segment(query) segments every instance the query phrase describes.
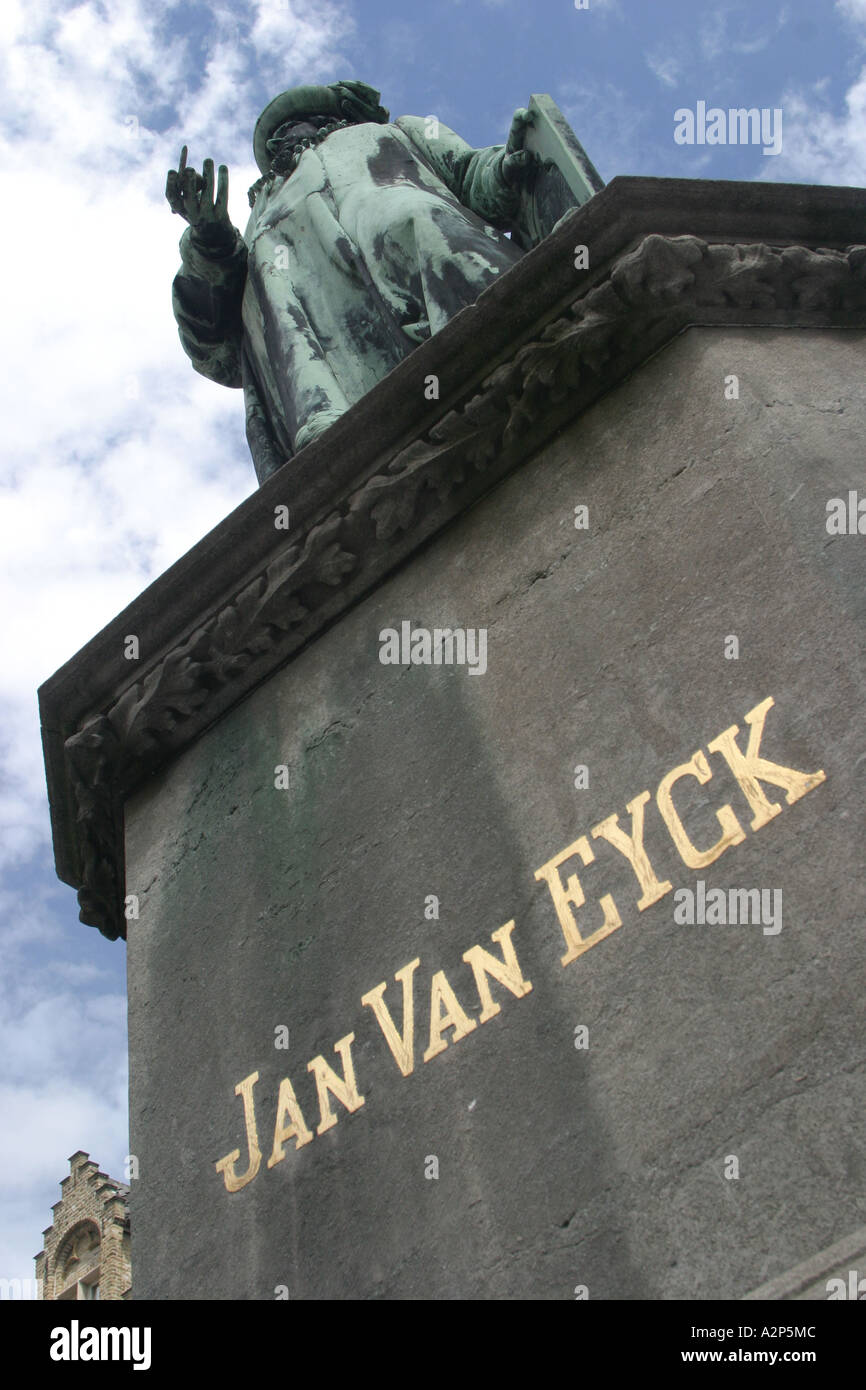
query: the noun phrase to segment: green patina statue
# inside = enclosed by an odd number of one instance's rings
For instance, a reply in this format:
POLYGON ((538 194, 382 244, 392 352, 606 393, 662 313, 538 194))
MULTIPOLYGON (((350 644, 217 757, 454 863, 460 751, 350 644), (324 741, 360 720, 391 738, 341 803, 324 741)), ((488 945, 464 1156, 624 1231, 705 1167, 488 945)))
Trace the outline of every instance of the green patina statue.
MULTIPOLYGON (((190 223, 180 242, 182 266, 173 284, 173 305, 182 343, 196 370, 219 384, 244 388, 248 440, 260 483, 331 424, 415 348, 471 303, 539 237, 525 203, 540 157, 524 147, 533 115, 519 108, 505 145, 475 150, 434 118, 404 116, 392 123, 375 90, 357 81, 287 90, 268 105, 256 124, 253 151, 262 176, 250 191, 251 215, 243 237, 227 218, 228 171, 205 159, 201 176, 187 164, 185 146, 177 170, 169 171, 165 193, 172 209, 190 223)), ((565 191, 567 205, 582 200, 565 191)))

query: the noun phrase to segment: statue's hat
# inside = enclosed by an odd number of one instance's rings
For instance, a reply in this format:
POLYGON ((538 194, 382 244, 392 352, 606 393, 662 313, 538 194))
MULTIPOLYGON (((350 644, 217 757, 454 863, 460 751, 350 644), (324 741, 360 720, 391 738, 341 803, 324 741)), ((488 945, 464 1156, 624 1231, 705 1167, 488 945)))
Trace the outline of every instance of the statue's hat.
POLYGON ((271 158, 267 144, 278 128, 292 117, 323 115, 358 122, 388 123, 390 113, 379 104, 380 92, 359 81, 341 81, 327 86, 302 86, 286 90, 270 102, 257 120, 253 140, 255 160, 263 175, 270 172, 271 158))

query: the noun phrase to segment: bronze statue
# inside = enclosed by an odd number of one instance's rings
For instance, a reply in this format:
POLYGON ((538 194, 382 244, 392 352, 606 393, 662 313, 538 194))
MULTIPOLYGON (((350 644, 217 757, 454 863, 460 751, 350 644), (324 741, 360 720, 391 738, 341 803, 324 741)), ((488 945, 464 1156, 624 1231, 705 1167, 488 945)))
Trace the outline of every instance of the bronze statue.
POLYGON ((357 81, 283 91, 261 114, 254 133, 254 152, 262 176, 250 191, 251 215, 243 237, 227 214, 228 170, 220 165, 215 189, 213 160, 205 160, 201 175, 186 164, 186 146, 165 187, 170 207, 190 224, 181 239, 182 266, 173 285, 173 305, 183 346, 197 371, 223 385, 244 388, 248 440, 260 483, 324 430, 422 342, 436 332, 524 254, 528 237, 519 235, 521 198, 538 158, 522 146, 532 118, 522 107, 515 113, 506 144, 475 150, 433 117, 404 116, 391 123, 377 91, 357 81))

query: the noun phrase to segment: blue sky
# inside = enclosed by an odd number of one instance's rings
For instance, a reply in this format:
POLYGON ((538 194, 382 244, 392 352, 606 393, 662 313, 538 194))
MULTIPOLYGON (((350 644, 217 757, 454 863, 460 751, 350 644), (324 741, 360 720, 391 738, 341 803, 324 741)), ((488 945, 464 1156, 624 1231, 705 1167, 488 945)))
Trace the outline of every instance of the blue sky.
POLYGON ((582 11, 570 0, 327 0, 227 0, 219 5, 167 0, 3 0, 0 15, 0 159, 8 212, 2 227, 5 280, 4 444, 0 473, 0 608, 3 649, 0 689, 0 1278, 27 1278, 70 1154, 81 1147, 120 1180, 126 1154, 125 948, 78 923, 74 892, 54 877, 35 693, 39 684, 256 487, 243 435, 241 396, 195 376, 179 345, 169 299, 182 225, 163 201, 165 173, 186 141, 196 167, 208 155, 231 166, 231 212, 244 226, 254 118, 271 97, 287 86, 354 76, 379 87, 392 114, 434 115, 479 147, 505 140, 512 112, 535 92, 548 92, 559 102, 606 182, 620 174, 866 185, 866 0, 704 3, 687 0, 594 0, 582 11), (769 157, 753 146, 685 146, 674 143, 674 111, 698 103, 782 109, 783 152, 769 157))

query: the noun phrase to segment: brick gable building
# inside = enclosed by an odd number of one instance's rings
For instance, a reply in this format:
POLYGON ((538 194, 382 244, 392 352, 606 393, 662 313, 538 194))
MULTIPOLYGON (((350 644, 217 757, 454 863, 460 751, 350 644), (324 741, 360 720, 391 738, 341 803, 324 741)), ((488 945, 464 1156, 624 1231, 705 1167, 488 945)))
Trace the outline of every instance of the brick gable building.
POLYGON ((41 1298, 45 1300, 122 1300, 130 1298, 131 1282, 130 1239, 127 1203, 129 1187, 112 1179, 83 1151, 78 1151, 69 1158, 70 1174, 60 1182, 62 1197, 53 1207, 54 1221, 44 1232, 44 1248, 35 1258, 41 1298))

